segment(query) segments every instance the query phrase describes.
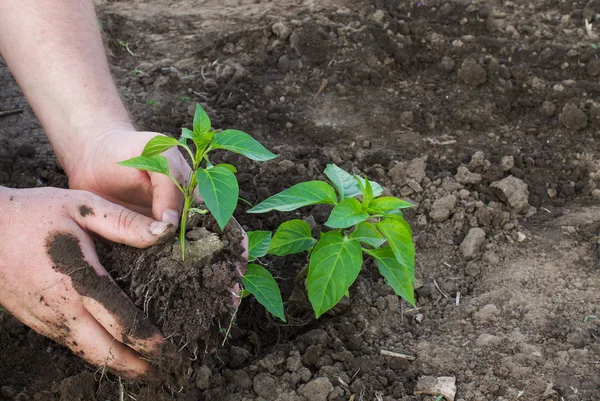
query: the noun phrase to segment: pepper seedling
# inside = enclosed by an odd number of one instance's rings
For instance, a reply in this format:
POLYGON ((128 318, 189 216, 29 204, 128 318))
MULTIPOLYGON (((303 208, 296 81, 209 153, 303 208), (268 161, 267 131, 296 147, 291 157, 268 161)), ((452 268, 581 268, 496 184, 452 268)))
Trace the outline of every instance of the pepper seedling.
POLYGON ((239 196, 239 188, 236 176, 237 171, 235 167, 229 164, 220 164, 214 165, 210 162, 209 155, 212 151, 222 149, 243 155, 252 160, 259 161, 267 161, 277 157, 245 132, 229 129, 218 132, 212 128, 210 118, 200 105, 196 104, 192 130, 183 127, 179 140, 163 135, 154 136, 146 145, 141 155, 118 163, 120 165, 165 175, 169 177, 184 196, 184 202, 181 217, 179 236, 182 253, 182 261, 185 257, 185 229, 187 219, 190 213, 206 214, 210 212, 217 222, 222 231, 231 218, 238 202, 239 196), (167 158, 161 154, 172 147, 182 147, 189 155, 192 163, 190 175, 183 183, 177 181, 170 172, 167 158), (207 209, 193 207, 194 197, 194 191, 196 187, 207 209), (190 140, 194 146, 188 146, 190 140))
MULTIPOLYGON (((309 224, 302 220, 296 219, 285 222, 279 226, 274 235, 267 231, 248 232, 250 261, 268 255, 283 256, 308 251, 308 268, 306 282, 308 297, 317 318, 332 308, 345 296, 349 296, 349 289, 359 274, 366 254, 374 259, 380 272, 396 294, 414 306, 414 247, 411 228, 404 219, 401 210, 414 205, 393 196, 382 196, 383 190, 379 184, 349 173, 333 164, 329 164, 324 172, 330 183, 323 181, 310 181, 297 184, 263 201, 247 212, 252 213, 264 213, 276 210, 286 212, 310 205, 327 204, 334 206, 325 225, 332 230, 321 234, 319 239, 313 238, 309 224)), ((245 286, 270 313, 285 321, 282 301, 279 289, 271 274, 259 265, 250 264, 247 271, 252 273, 249 280, 244 279, 245 286), (260 277, 260 291, 254 288, 260 277)))

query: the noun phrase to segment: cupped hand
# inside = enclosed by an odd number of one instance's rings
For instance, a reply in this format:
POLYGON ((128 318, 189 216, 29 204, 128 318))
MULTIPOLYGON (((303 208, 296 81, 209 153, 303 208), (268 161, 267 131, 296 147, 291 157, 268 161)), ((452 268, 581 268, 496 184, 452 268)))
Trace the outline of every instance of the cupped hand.
POLYGON ((132 378, 144 377, 151 374, 151 367, 141 355, 149 356, 156 355, 164 342, 161 334, 145 320, 143 315, 116 285, 99 262, 90 232, 110 240, 136 247, 146 247, 172 236, 175 229, 171 224, 152 219, 105 200, 89 192, 48 188, 16 190, 0 187, 0 300, 0 304, 25 324, 41 334, 57 341, 96 366, 105 366, 121 376, 132 378))
MULTIPOLYGON (((90 191, 108 200, 158 220, 178 226, 184 196, 167 176, 118 165, 117 163, 141 155, 146 143, 159 134, 151 132, 140 132, 127 128, 120 128, 104 132, 86 142, 79 154, 67 168, 70 188, 90 191)), ((190 167, 177 148, 171 148, 162 154, 168 159, 171 175, 180 183, 186 183, 190 174, 190 167)))

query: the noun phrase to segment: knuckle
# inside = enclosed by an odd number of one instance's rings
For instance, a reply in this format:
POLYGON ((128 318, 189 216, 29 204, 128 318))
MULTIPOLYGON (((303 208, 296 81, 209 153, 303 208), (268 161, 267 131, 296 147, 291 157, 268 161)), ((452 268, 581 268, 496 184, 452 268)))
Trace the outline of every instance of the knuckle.
POLYGON ((118 223, 117 223, 120 230, 126 231, 132 228, 136 223, 139 216, 137 213, 128 209, 122 208, 118 214, 117 218, 118 223))

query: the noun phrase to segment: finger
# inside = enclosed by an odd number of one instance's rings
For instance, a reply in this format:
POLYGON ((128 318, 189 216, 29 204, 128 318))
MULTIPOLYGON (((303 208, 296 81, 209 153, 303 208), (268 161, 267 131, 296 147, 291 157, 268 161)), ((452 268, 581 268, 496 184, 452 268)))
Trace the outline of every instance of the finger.
POLYGON ((160 242, 171 236, 175 231, 175 227, 168 222, 157 221, 116 204, 107 201, 95 195, 84 192, 80 197, 79 205, 73 205, 70 211, 71 217, 83 228, 99 235, 111 241, 120 243, 139 248, 144 248, 160 242))
POLYGON ((93 271, 89 271, 85 286, 80 293, 83 306, 108 333, 113 337, 144 355, 158 355, 163 342, 161 333, 152 325, 143 312, 134 305, 129 298, 116 284, 100 263, 94 249, 94 243, 84 238, 80 244, 85 260, 93 271))
POLYGON ((85 311, 78 315, 77 320, 71 320, 69 333, 72 340, 67 345, 77 354, 93 365, 100 367, 105 366, 117 374, 124 377, 132 379, 143 377, 151 375, 153 370, 148 362, 140 358, 140 356, 131 349, 117 340, 108 332, 104 328, 89 312, 85 311))
MULTIPOLYGON (((157 220, 170 223, 177 227, 179 223, 180 212, 184 201, 184 196, 170 178, 162 174, 152 173, 150 177, 153 189, 152 196, 152 207, 153 215, 157 220)), ((170 172, 174 179, 183 186, 185 186, 191 171, 189 166, 177 150, 172 149, 164 153, 168 160, 170 172)))
POLYGON ((142 359, 131 349, 117 341, 79 304, 79 308, 72 304, 70 309, 66 311, 67 315, 58 311, 54 314, 46 317, 42 320, 33 316, 27 316, 23 321, 39 334, 52 339, 58 343, 71 349, 74 353, 93 365, 102 368, 106 368, 121 376, 133 379, 152 375, 154 371, 148 362, 142 359))

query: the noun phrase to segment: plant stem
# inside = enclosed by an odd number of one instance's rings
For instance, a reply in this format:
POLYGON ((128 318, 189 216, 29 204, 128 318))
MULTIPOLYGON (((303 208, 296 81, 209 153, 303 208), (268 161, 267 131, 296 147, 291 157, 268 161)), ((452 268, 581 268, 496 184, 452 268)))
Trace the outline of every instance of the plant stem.
POLYGON ((180 230, 180 239, 182 255, 181 256, 183 262, 185 259, 185 235, 186 231, 185 231, 188 213, 190 207, 191 201, 191 197, 186 193, 185 199, 184 201, 184 205, 181 217, 180 230))

